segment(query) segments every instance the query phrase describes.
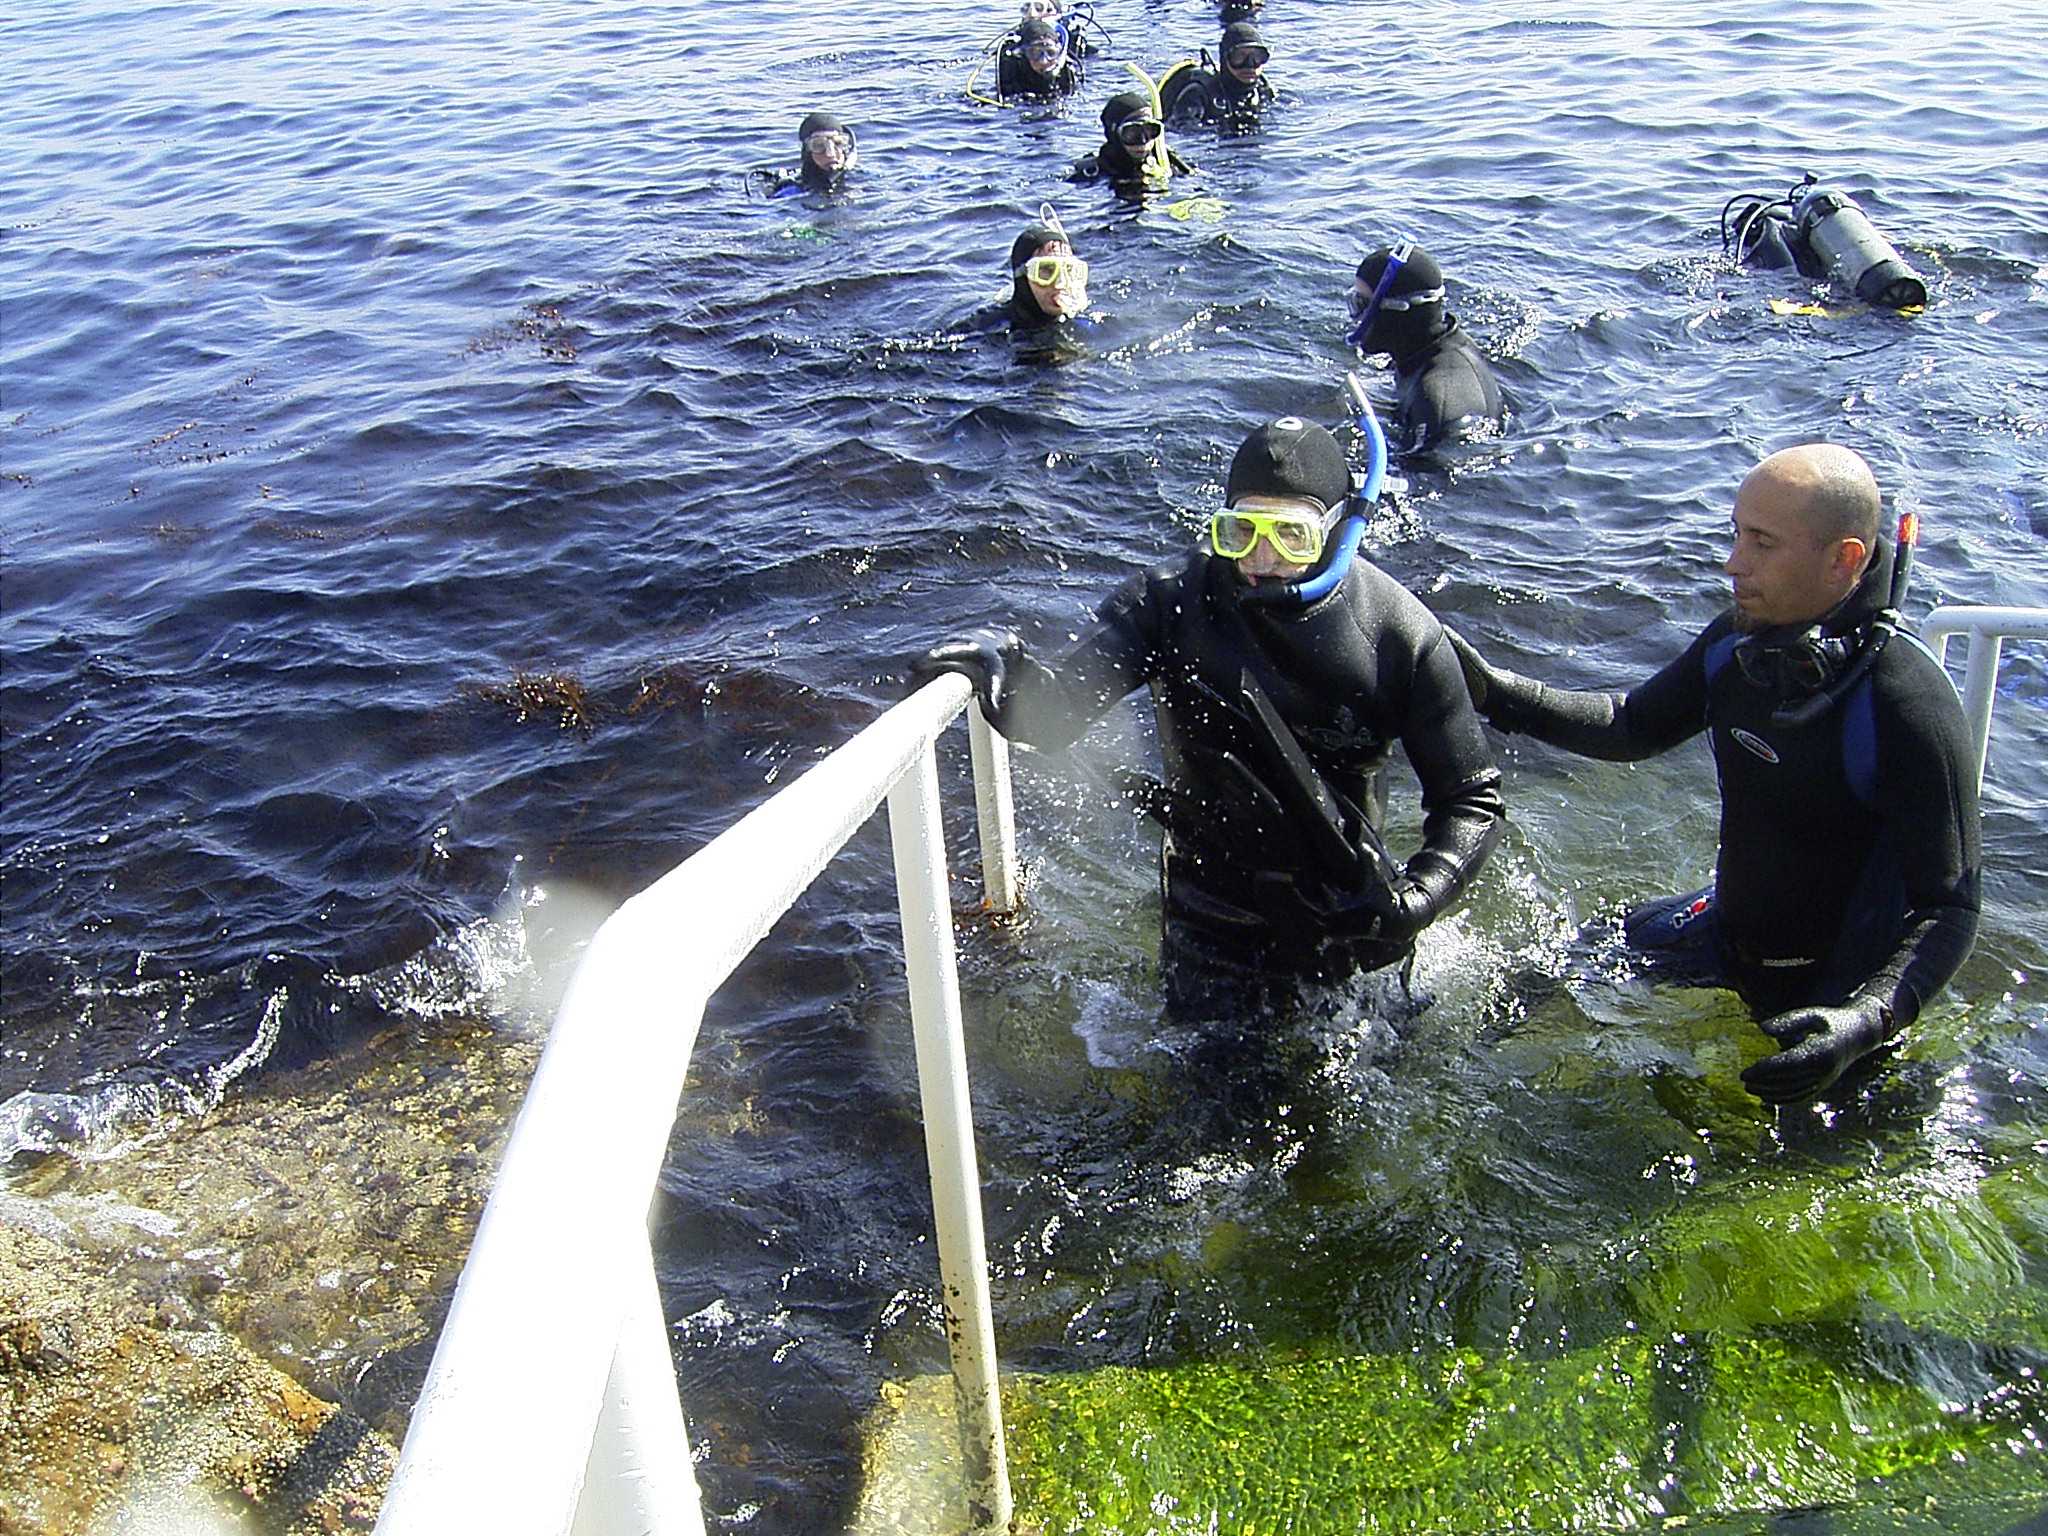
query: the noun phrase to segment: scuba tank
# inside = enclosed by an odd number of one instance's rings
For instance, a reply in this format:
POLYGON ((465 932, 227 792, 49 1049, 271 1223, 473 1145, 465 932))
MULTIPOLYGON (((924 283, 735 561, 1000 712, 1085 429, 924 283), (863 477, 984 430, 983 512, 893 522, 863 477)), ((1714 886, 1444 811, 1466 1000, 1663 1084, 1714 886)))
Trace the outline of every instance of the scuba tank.
POLYGON ((1924 307, 1927 298, 1925 284, 1870 222, 1856 202, 1848 195, 1814 187, 1799 198, 1793 216, 1797 237, 1824 262, 1830 276, 1852 290, 1860 301, 1874 306, 1895 309, 1924 307))
POLYGON ((1721 215, 1722 248, 1737 264, 1769 270, 1795 269, 1810 280, 1833 279, 1868 305, 1895 310, 1925 306, 1926 286, 1848 195, 1819 187, 1810 174, 1781 198, 1741 193, 1725 202, 1721 215))

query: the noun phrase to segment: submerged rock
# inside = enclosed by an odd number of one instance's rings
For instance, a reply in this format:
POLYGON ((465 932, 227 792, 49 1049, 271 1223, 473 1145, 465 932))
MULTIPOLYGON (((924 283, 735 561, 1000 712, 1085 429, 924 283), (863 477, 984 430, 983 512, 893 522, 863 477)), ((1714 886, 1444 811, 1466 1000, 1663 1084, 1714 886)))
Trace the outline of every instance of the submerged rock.
POLYGON ((105 1530, 309 1533, 369 1529, 396 1459, 391 1443, 359 1417, 313 1396, 226 1334, 165 1326, 157 1306, 105 1275, 85 1255, 20 1227, 0 1226, 0 1528, 24 1536, 105 1530))
POLYGON ((370 1527, 538 1046, 480 1025, 441 1025, 428 1035, 398 1029, 340 1056, 270 1078, 209 1112, 169 1122, 133 1143, 49 1154, 0 1185, 0 1531, 12 1536, 94 1532, 329 1532, 370 1527))

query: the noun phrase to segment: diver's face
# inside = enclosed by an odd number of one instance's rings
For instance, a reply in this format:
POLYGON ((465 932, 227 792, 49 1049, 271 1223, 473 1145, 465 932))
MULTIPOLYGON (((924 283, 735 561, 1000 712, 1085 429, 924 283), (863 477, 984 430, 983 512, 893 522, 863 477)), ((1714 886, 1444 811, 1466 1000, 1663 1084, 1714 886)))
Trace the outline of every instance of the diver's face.
POLYGON ((1058 39, 1035 39, 1026 45, 1025 52, 1026 61, 1033 71, 1046 78, 1057 76, 1066 62, 1066 48, 1058 39))
POLYGON ((1217 553, 1234 561, 1239 576, 1252 587, 1267 582, 1294 582, 1308 573, 1322 554, 1328 517, 1320 503, 1305 498, 1251 495, 1240 498, 1212 521, 1211 541, 1217 553))
POLYGON ((1249 554, 1238 558, 1235 563, 1239 574, 1249 585, 1256 586, 1263 582, 1292 582, 1298 580, 1312 568, 1309 563, 1292 560, 1280 552, 1269 538, 1261 537, 1249 554))
POLYGON ((1731 579, 1737 630, 1750 634, 1783 625, 1809 624, 1821 618, 1855 587, 1867 557, 1867 546, 1858 538, 1828 538, 1818 533, 1809 506, 1811 488, 1768 463, 1749 474, 1738 493, 1733 513, 1733 544, 1723 569, 1731 579))
POLYGON ((1027 268, 1026 281, 1036 305, 1044 313, 1058 319, 1072 318, 1084 312, 1088 306, 1085 265, 1075 260, 1069 243, 1055 239, 1041 244, 1033 254, 1032 268, 1040 265, 1039 258, 1054 258, 1051 282, 1039 282, 1037 272, 1027 268))
MULTIPOLYGON (((1355 331, 1358 322, 1364 318, 1372 305, 1375 289, 1373 284, 1360 277, 1355 279, 1353 289, 1347 300, 1348 312, 1355 331)), ((1356 336, 1356 343, 1361 351, 1369 355, 1386 349, 1382 333, 1384 326, 1384 309, 1372 311, 1372 320, 1362 335, 1356 336)))
POLYGON ((821 169, 830 172, 842 170, 850 163, 852 149, 851 136, 841 131, 825 130, 810 134, 804 141, 805 156, 821 169))
POLYGON ((1225 67, 1229 74, 1240 83, 1250 85, 1258 80, 1269 56, 1268 51, 1264 47, 1247 45, 1234 48, 1226 56, 1225 67))

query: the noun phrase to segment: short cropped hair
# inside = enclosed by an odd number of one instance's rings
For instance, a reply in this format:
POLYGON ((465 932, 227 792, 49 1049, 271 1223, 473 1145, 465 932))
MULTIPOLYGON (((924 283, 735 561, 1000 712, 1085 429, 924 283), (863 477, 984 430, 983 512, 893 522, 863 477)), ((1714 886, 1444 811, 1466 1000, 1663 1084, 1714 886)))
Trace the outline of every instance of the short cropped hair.
POLYGON ((1814 481, 1805 504, 1815 536, 1826 544, 1853 537, 1874 550, 1881 520, 1881 497, 1874 475, 1865 460, 1854 451, 1834 445, 1814 445, 1804 453, 1814 481))

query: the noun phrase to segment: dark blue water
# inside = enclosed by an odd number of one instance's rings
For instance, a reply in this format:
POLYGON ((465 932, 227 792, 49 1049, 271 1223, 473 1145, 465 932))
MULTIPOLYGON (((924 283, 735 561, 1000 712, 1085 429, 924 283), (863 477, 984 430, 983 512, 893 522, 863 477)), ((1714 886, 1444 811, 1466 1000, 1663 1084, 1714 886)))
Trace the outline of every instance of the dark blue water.
MULTIPOLYGON (((2048 236, 2038 164, 2048 112, 2048 25, 2040 17, 1872 5, 1265 7, 1283 100, 1260 135, 1179 142, 1198 172, 1142 211, 1060 180, 1131 60, 1156 72, 1215 33, 1203 4, 1104 4, 1112 41, 1070 113, 993 111, 960 93, 1003 7, 484 3, 462 6, 25 5, 0 22, 9 125, 0 147, 0 642, 5 670, 0 1148, 84 1147, 398 1023, 503 1013, 502 939, 550 893, 623 897, 713 835, 897 697, 900 658, 946 633, 1002 619, 1057 637, 1124 571, 1193 537, 1248 426, 1287 411, 1338 421, 1348 272, 1371 246, 1410 232, 1436 253, 1515 405, 1501 442, 1401 476, 1370 552, 1469 632, 1555 681, 1623 685, 1666 659, 1725 599, 1718 568, 1733 485, 1762 452, 1816 437, 1855 445, 1924 534, 1911 603, 2048 604, 2048 236), (1731 195, 1782 192, 1808 170, 1853 193, 1930 282, 1921 316, 1827 306, 1823 288, 1727 267, 1715 219, 1731 195), (1039 367, 959 325, 1000 291, 1010 238, 1050 199, 1092 265, 1100 321, 1080 358, 1039 367), (859 129, 858 190, 833 207, 753 196, 742 172, 793 160, 795 120, 824 103, 859 129)), ((1530 1005, 1519 985, 1562 974, 1577 923, 1710 872, 1714 805, 1703 752, 1624 770, 1508 747, 1515 830, 1469 910, 1423 951, 1437 1005, 1396 1053, 1374 1023, 1321 1040, 1351 1214, 1423 1299, 1352 1307, 1357 1346, 1492 1345, 1573 1321, 1521 1316, 1520 1260, 1561 1239, 1591 1245, 1767 1155, 1739 1110, 1669 1089, 1723 1071, 1741 1021, 1627 991, 1530 1005)), ((717 1009, 664 1195, 668 1295, 713 1509, 735 1530, 833 1530, 850 1497, 856 1425, 881 1377, 941 1361, 885 851, 864 838, 717 1009)), ((1042 1368, 1170 1360, 1303 1334, 1333 1307, 1166 1263, 1224 1218, 1259 1233, 1298 1227, 1287 1148, 1164 1150, 1147 1097, 1177 1092, 1172 1042, 1156 1040, 1149 840, 1071 764, 1025 764, 1020 783, 1036 904, 1024 931, 965 940, 1008 1358, 1042 1368)), ((2013 1177, 2043 1148, 2047 668, 2023 646, 2005 664, 1986 792, 1987 916, 1976 954, 1912 1046, 1932 1108, 1861 1133, 1849 1161, 1934 1155, 1980 1178, 2013 1177)), ((1145 750, 1141 711, 1114 716, 1081 765, 1145 750)))

